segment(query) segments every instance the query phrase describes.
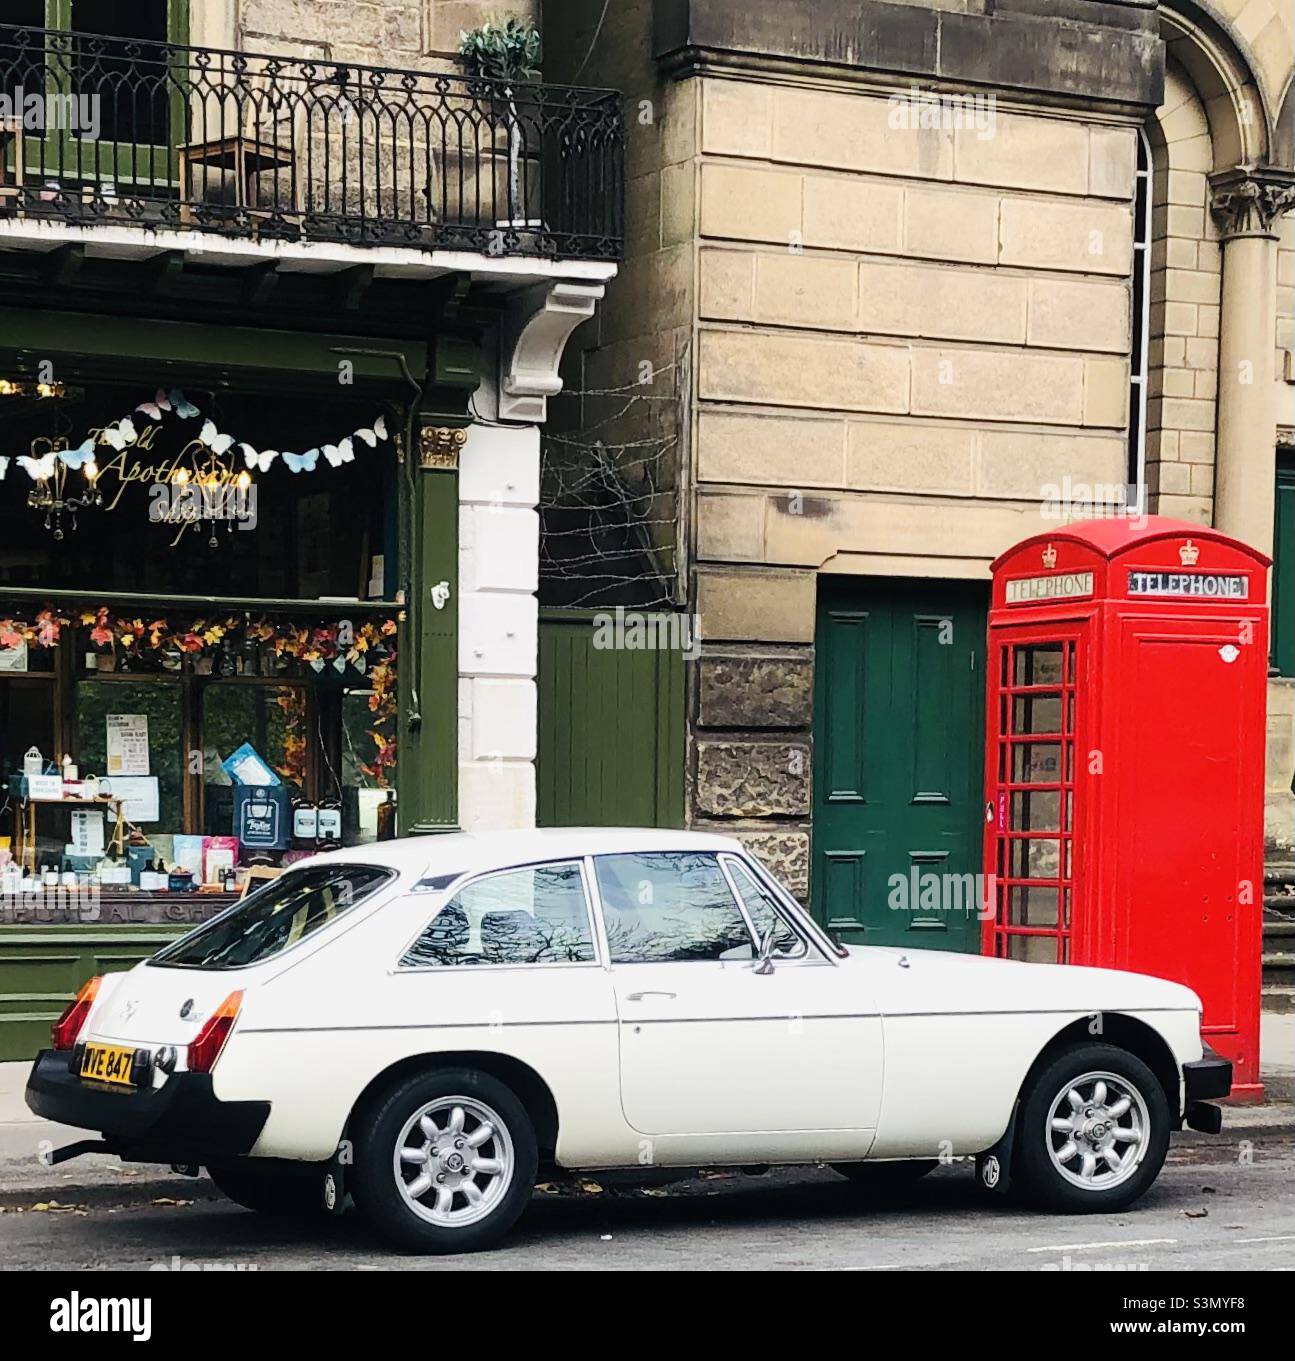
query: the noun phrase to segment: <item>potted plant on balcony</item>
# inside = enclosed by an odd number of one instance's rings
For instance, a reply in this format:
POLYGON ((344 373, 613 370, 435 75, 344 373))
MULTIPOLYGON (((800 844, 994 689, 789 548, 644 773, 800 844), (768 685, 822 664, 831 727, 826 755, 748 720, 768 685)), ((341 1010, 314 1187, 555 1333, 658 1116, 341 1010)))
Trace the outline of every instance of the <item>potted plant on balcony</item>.
POLYGON ((531 21, 512 16, 490 22, 460 33, 459 51, 473 80, 489 84, 485 93, 492 99, 502 99, 506 107, 508 146, 507 218, 497 225, 523 227, 540 225, 527 221, 521 190, 522 131, 517 105, 516 87, 537 77, 541 40, 539 31, 531 21))

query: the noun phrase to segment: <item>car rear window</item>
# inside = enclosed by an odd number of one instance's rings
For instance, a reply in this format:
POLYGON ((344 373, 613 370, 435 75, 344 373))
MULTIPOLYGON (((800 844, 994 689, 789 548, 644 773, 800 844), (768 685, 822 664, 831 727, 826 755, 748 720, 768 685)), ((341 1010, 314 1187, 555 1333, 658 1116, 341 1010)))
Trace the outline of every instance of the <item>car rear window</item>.
POLYGON ((228 912, 199 927, 155 955, 149 963, 162 966, 213 969, 235 969, 263 962, 326 926, 395 877, 392 870, 379 866, 332 864, 289 871, 248 896, 228 912))

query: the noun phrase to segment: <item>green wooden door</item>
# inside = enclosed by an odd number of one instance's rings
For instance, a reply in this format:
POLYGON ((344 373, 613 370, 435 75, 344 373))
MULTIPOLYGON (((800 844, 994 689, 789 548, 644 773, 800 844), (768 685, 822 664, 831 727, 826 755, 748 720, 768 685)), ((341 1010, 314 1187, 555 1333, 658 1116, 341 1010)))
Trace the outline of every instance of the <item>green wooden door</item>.
POLYGON ((681 826, 683 817, 684 721, 683 655, 675 649, 597 647, 593 612, 544 611, 540 618, 538 673, 537 823, 541 826, 681 826))
POLYGON ((1284 452, 1278 455, 1270 620, 1272 664, 1278 674, 1285 677, 1295 677, 1295 454, 1284 452))
POLYGON ((975 951, 979 946, 983 741, 983 670, 988 590, 976 583, 824 578, 820 586, 816 646, 815 715, 815 791, 811 896, 816 917, 849 943, 975 951))

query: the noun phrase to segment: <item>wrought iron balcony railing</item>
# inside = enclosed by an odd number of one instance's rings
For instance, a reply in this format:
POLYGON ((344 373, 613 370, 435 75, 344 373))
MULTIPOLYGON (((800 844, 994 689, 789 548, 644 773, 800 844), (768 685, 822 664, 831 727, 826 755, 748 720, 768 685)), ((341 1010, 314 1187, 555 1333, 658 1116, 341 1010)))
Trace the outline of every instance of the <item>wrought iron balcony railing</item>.
POLYGON ((620 258, 623 236, 623 125, 617 92, 473 78, 0 25, 0 216, 25 215, 79 222, 185 227, 236 236, 611 260, 620 258))

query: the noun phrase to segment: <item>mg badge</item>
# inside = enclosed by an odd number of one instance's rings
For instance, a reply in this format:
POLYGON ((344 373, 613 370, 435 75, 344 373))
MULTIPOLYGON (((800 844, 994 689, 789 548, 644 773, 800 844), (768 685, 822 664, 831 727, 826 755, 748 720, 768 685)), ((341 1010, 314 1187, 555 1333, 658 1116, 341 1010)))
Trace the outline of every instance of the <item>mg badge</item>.
POLYGON ((984 1186, 988 1189, 994 1189, 998 1184, 1001 1174, 1001 1167, 998 1157, 994 1155, 990 1155, 983 1160, 981 1171, 981 1178, 984 1186))

